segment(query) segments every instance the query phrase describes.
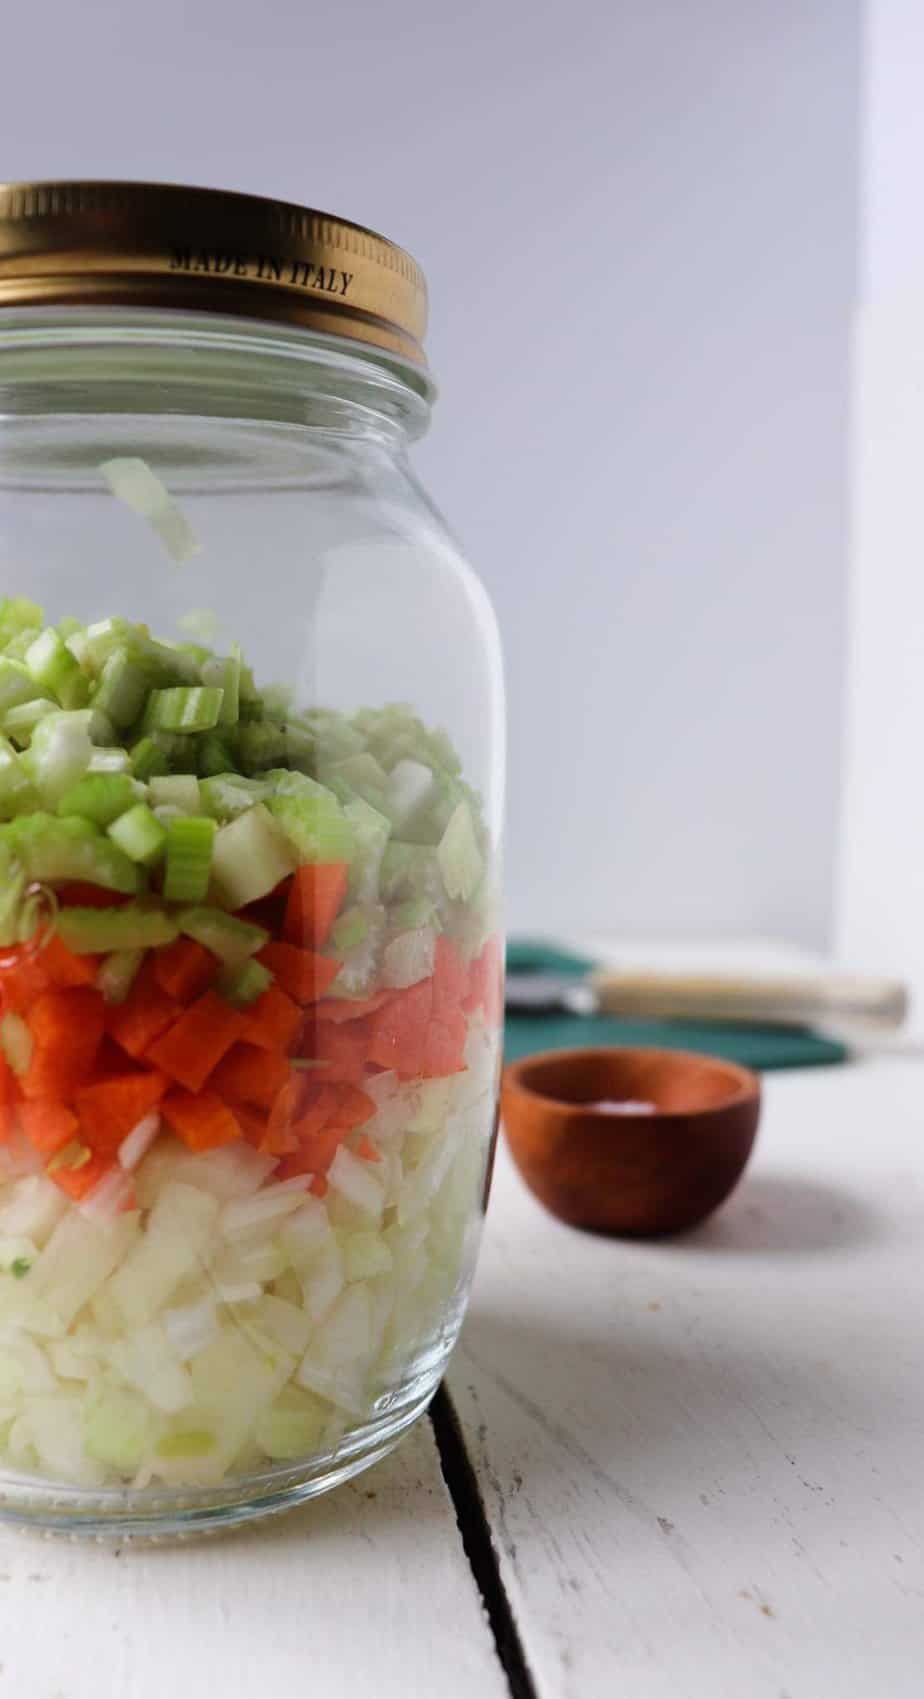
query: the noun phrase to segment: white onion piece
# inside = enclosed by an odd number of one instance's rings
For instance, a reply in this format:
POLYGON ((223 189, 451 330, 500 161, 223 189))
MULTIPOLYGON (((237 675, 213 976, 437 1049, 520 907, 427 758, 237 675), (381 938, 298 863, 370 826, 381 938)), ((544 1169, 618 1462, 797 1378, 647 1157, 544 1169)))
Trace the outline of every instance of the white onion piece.
POLYGON ((250 1198, 239 1199, 226 1204, 221 1213, 220 1230, 229 1237, 245 1233, 253 1227, 263 1225, 298 1208, 302 1194, 307 1190, 311 1175, 300 1175, 288 1180, 267 1186, 250 1198))
POLYGON ((383 966, 383 981, 386 986, 398 989, 405 989, 431 976, 434 968, 436 935, 431 927, 421 927, 403 933, 391 941, 384 951, 383 966))
POLYGON ((147 521, 161 539, 172 559, 180 564, 201 549, 187 518, 165 486, 145 461, 139 457, 115 457, 100 463, 99 469, 114 495, 132 511, 147 521))
POLYGON ((130 1175, 118 1167, 110 1170, 80 1202, 78 1206, 82 1215, 86 1218, 100 1222, 113 1222, 119 1214, 133 1204, 133 1185, 130 1175))
POLYGON ((152 1111, 141 1120, 124 1139, 118 1149, 118 1161, 123 1170, 130 1172, 137 1167, 158 1135, 160 1128, 160 1117, 156 1111, 152 1111))
POLYGON ((171 1347, 180 1361, 187 1361, 208 1346, 218 1333, 219 1327, 216 1305, 212 1297, 208 1296, 197 1302, 183 1306, 177 1306, 165 1311, 163 1317, 166 1334, 171 1347))

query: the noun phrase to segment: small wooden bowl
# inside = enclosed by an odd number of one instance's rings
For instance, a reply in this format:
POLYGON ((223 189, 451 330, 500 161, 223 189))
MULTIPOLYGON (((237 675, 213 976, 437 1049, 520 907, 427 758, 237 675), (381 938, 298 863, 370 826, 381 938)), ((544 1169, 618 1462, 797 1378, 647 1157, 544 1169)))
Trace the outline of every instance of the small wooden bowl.
POLYGON ((597 1048, 543 1053, 525 1058, 504 1070, 501 1114, 513 1158, 528 1187, 554 1215, 574 1226, 622 1236, 652 1236, 677 1232, 701 1222, 731 1194, 747 1163, 757 1131, 761 1102, 759 1080, 750 1070, 710 1056, 652 1049, 597 1048), (655 1104, 655 1112, 616 1113, 594 1106, 613 1101, 655 1104))

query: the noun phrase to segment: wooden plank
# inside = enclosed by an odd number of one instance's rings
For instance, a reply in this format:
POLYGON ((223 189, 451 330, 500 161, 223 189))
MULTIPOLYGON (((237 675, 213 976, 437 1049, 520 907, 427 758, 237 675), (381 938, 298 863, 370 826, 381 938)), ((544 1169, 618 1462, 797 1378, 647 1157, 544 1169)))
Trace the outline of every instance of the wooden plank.
POLYGON ((724 1212, 686 1241, 634 1245, 590 1237, 559 1226, 533 1203, 501 1152, 473 1306, 449 1383, 489 1516, 502 1573, 540 1699, 811 1699, 824 1692, 846 1699, 919 1699, 924 1651, 924 1356, 919 1295, 924 1234, 924 1146, 920 1132, 924 1072, 919 1061, 879 1061, 767 1079, 764 1125, 750 1176, 724 1212))
POLYGON ((298 1511, 226 1537, 173 1546, 105 1547, 36 1538, 7 1530, 0 1533, 0 1690, 21 1699, 165 1699, 200 1699, 212 1693, 227 1699, 303 1699, 310 1694, 408 1699, 408 1695, 438 1693, 448 1699, 509 1699, 507 1689, 462 1546, 428 1422, 411 1432, 397 1453, 347 1487, 298 1511))

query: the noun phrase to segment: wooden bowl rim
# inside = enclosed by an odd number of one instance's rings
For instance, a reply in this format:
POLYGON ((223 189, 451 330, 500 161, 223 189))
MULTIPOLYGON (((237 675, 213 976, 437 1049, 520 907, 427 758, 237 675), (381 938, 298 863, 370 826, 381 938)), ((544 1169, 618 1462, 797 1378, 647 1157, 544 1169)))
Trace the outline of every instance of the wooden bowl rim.
POLYGON ((734 1089, 718 1103, 703 1107, 684 1109, 657 1109, 651 1114, 622 1116, 624 1122, 643 1121, 649 1125, 661 1121, 700 1119, 722 1113, 761 1099, 761 1083, 758 1075, 743 1065, 710 1053, 684 1051, 654 1047, 598 1045, 531 1053, 507 1065, 503 1071, 502 1090, 506 1087, 553 1112, 568 1118, 578 1116, 598 1118, 610 1122, 616 1118, 605 1111, 595 1111, 591 1104, 563 1100, 532 1088, 523 1081, 522 1071, 537 1064, 558 1061, 567 1064, 589 1056, 630 1056, 645 1059, 717 1067, 724 1071, 734 1089))

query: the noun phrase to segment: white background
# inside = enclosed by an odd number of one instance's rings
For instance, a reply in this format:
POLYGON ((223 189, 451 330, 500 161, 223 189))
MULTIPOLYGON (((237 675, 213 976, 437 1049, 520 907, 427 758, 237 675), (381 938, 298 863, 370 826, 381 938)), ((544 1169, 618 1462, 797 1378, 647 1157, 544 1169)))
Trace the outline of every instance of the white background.
POLYGON ((509 665, 511 711, 510 921, 517 926, 630 933, 774 932, 814 944, 829 937, 839 775, 844 618, 848 329, 855 284, 858 0, 571 0, 473 0, 465 8, 414 0, 309 7, 297 0, 161 0, 156 7, 90 1, 17 7, 7 23, 0 159, 7 177, 136 176, 205 182, 316 203, 384 230, 419 256, 432 282, 432 359, 444 393, 418 465, 488 583, 499 610, 509 665))

